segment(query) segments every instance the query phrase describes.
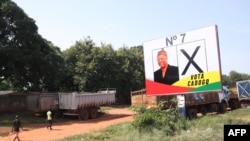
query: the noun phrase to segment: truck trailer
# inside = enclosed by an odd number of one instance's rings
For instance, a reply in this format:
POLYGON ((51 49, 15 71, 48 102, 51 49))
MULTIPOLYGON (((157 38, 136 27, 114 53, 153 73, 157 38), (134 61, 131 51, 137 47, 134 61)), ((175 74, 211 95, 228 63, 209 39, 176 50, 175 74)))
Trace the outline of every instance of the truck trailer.
POLYGON ((204 115, 209 112, 218 112, 222 113, 226 112, 227 109, 229 105, 228 104, 229 97, 230 93, 227 87, 223 86, 223 90, 219 91, 208 92, 194 93, 186 94, 174 95, 154 96, 146 96, 146 90, 144 89, 137 91, 135 91, 131 92, 131 105, 134 106, 139 106, 150 107, 155 106, 161 101, 166 103, 167 105, 164 107, 177 106, 183 109, 181 114, 190 119, 196 118, 198 113, 200 113, 204 115), (174 97, 175 98, 180 101, 175 102, 171 101, 174 97), (179 97, 184 97, 182 98, 179 97))
POLYGON ((28 92, 26 95, 26 106, 27 110, 33 113, 38 114, 46 113, 48 110, 55 111, 54 114, 54 116, 58 116, 55 114, 59 113, 57 111, 59 110, 58 99, 58 93, 56 92, 49 92, 51 93, 46 92, 42 93, 38 92, 28 92))
POLYGON ((244 107, 250 106, 250 80, 244 80, 240 81, 237 81, 236 84, 237 92, 238 96, 238 100, 241 106, 241 107, 246 108, 244 107))
POLYGON ((221 113, 225 113, 227 109, 229 106, 228 102, 230 93, 227 87, 223 86, 223 89, 220 91, 205 92, 188 94, 184 94, 185 103, 186 115, 189 119, 195 118, 197 117, 197 113, 202 113, 200 114, 204 115, 209 112, 210 113, 214 112, 221 113))
POLYGON ((77 92, 67 93, 59 92, 59 108, 60 112, 64 115, 74 116, 78 116, 80 120, 86 120, 90 118, 92 119, 97 117, 97 113, 101 106, 109 105, 115 103, 115 97, 116 91, 115 89, 107 88, 108 89, 103 89, 95 93, 89 92, 77 92))
POLYGON ((229 88, 230 92, 230 94, 229 105, 232 110, 240 108, 244 108, 245 107, 250 106, 250 80, 241 80, 236 82, 236 86, 234 87, 229 88))
POLYGON ((0 113, 20 111, 26 110, 34 114, 39 115, 44 115, 45 117, 47 110, 51 110, 53 114, 54 119, 64 115, 77 116, 82 120, 87 120, 85 119, 93 118, 92 119, 97 117, 97 113, 101 106, 105 106, 110 105, 116 102, 116 88, 104 88, 96 92, 30 92, 23 94, 17 92, 9 91, 0 91, 0 113))

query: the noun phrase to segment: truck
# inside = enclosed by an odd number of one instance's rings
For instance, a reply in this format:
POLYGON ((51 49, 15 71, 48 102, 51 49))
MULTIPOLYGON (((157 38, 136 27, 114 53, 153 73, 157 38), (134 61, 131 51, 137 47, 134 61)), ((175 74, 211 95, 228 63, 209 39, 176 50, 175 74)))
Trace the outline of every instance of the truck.
POLYGON ((101 106, 109 105, 115 103, 115 99, 116 89, 106 88, 108 89, 102 89, 97 92, 93 93, 94 92, 72 92, 68 93, 64 92, 59 92, 59 108, 60 112, 64 115, 74 116, 78 116, 79 120, 86 120, 90 118, 92 119, 97 117, 97 113, 101 106))
POLYGON ((200 93, 184 94, 185 103, 186 115, 189 119, 195 118, 197 117, 197 113, 201 113, 203 115, 207 114, 208 112, 211 113, 215 112, 220 113, 224 113, 226 112, 228 107, 229 107, 228 100, 229 102, 229 97, 230 93, 228 88, 225 86, 223 86, 221 91, 203 92, 200 93))
POLYGON ((49 110, 54 111, 54 116, 58 116, 55 114, 59 113, 56 111, 59 111, 58 102, 58 92, 28 92, 26 96, 26 108, 29 112, 34 113, 38 115, 39 115, 48 111, 49 110))
POLYGON ((25 94, 17 92, 9 91, 0 91, 0 113, 21 111, 25 110, 38 116, 46 115, 47 110, 51 110, 53 114, 54 119, 64 115, 78 116, 79 119, 84 120, 91 118, 96 118, 98 110, 101 106, 105 106, 113 104, 116 102, 116 88, 103 88, 96 92, 28 92, 25 94))
POLYGON ((4 114, 8 112, 11 112, 22 111, 26 109, 26 107, 25 103, 26 99, 25 95, 20 94, 11 90, 3 90, 5 91, 0 91, 0 115, 4 114))
POLYGON ((154 96, 146 96, 146 90, 144 89, 136 91, 132 91, 131 94, 131 105, 134 106, 143 106, 147 108, 149 107, 156 106, 159 102, 163 101, 168 105, 164 106, 168 108, 171 106, 178 106, 180 110, 181 108, 182 110, 182 114, 186 117, 190 119, 196 118, 199 112, 203 115, 207 114, 209 112, 218 112, 223 113, 227 111, 229 106, 228 102, 230 93, 229 89, 223 85, 223 89, 220 91, 206 92, 196 93, 186 94, 174 95, 154 96), (170 100, 174 98, 178 99, 177 100, 177 102, 174 102, 170 100))
POLYGON ((248 107, 246 106, 250 106, 250 80, 241 80, 236 82, 236 87, 232 88, 230 88, 231 93, 230 98, 229 104, 232 109, 243 108, 248 107))
POLYGON ((237 91, 238 95, 238 97, 241 107, 243 107, 244 108, 249 106, 250 104, 250 80, 244 80, 240 81, 237 81, 236 84, 237 91))

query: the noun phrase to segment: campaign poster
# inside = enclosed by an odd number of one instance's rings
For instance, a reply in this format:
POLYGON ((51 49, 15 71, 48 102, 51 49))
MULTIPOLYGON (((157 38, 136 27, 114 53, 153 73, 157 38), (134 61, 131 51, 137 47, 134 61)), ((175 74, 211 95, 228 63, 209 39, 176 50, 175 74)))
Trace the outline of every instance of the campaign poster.
POLYGON ((158 39, 143 42, 144 62, 145 71, 146 93, 148 95, 173 95, 193 93, 199 92, 214 91, 219 91, 222 89, 221 78, 221 72, 220 57, 218 37, 218 32, 217 25, 210 26, 194 30, 173 35, 158 39))

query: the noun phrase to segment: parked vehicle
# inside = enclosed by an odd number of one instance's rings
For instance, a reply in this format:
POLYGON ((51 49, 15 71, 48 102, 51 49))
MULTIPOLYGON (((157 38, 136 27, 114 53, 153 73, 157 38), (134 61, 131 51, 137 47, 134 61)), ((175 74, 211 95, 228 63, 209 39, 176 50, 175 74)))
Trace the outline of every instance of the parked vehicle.
POLYGON ((203 115, 209 112, 218 112, 222 113, 226 112, 227 109, 229 105, 228 106, 229 97, 230 93, 227 87, 223 86, 223 90, 222 91, 206 92, 187 94, 176 95, 156 96, 146 96, 146 91, 145 89, 138 91, 131 92, 131 104, 135 106, 141 106, 150 107, 154 106, 161 101, 166 101, 166 107, 172 106, 176 106, 180 107, 180 105, 183 105, 184 110, 182 111, 184 116, 190 119, 195 118, 197 117, 197 113, 202 113, 203 115), (177 103, 172 102, 171 99, 172 99, 175 98, 178 100, 183 100, 181 101, 177 101, 177 103), (177 96, 182 96, 185 98, 177 98, 177 96))
POLYGON ((185 105, 186 113, 186 117, 191 118, 189 119, 195 118, 197 117, 197 113, 200 113, 204 115, 209 112, 217 112, 222 113, 226 112, 227 108, 229 105, 228 103, 230 94, 228 89, 226 88, 228 87, 223 86, 223 90, 221 91, 215 92, 217 91, 211 92, 196 93, 190 94, 186 94, 184 95, 185 99, 185 105))
POLYGON ((238 96, 239 101, 242 107, 246 107, 250 105, 250 80, 245 80, 241 81, 237 81, 236 84, 236 85, 238 96))
POLYGON ((0 91, 0 115, 5 113, 7 112, 11 112, 22 111, 26 109, 26 96, 16 92, 9 90, 5 90, 7 91, 0 91))
POLYGON ((236 82, 236 86, 235 88, 231 88, 230 90, 232 94, 231 93, 229 104, 232 109, 235 109, 243 107, 243 108, 249 106, 250 106, 250 80, 240 80, 242 81, 238 81, 236 82))
POLYGON ((47 92, 43 93, 39 92, 28 92, 26 95, 26 108, 28 111, 38 115, 46 115, 46 113, 49 109, 50 110, 53 112, 53 117, 58 117, 60 113, 59 110, 59 105, 58 100, 59 100, 58 96, 58 92, 47 92))
POLYGON ((84 120, 91 118, 96 118, 98 109, 100 109, 101 106, 108 105, 115 103, 115 98, 116 90, 114 89, 109 89, 103 89, 95 93, 87 92, 75 93, 77 92, 69 93, 65 93, 59 92, 59 108, 63 115, 74 115, 79 117, 79 119, 84 120))
POLYGON ((98 110, 101 106, 110 105, 116 102, 116 89, 112 88, 105 88, 100 90, 97 92, 43 92, 45 93, 37 92, 30 92, 24 93, 26 94, 10 91, 0 91, 0 113, 22 111, 26 110, 37 115, 44 115, 45 117, 47 111, 51 109, 53 117, 58 117, 64 115, 78 116, 80 120, 85 120, 91 118, 96 118, 98 110))

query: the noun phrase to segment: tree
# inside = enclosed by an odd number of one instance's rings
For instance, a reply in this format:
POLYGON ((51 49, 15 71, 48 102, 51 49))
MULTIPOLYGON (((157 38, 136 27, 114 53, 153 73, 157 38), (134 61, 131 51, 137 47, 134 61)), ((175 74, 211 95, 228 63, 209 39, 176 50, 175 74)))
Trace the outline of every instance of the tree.
POLYGON ((142 46, 127 48, 129 47, 124 47, 116 51, 112 48, 112 45, 108 44, 109 45, 102 44, 101 47, 97 47, 90 37, 88 37, 83 40, 77 41, 75 45, 68 49, 63 52, 65 58, 66 66, 70 68, 71 72, 72 79, 70 79, 77 87, 78 91, 96 91, 102 88, 117 88, 117 97, 123 101, 130 102, 130 91, 133 90, 145 88, 143 59, 142 46))
POLYGON ((230 77, 226 75, 222 75, 222 84, 225 86, 231 86, 232 85, 230 77))
POLYGON ((144 66, 142 46, 136 46, 134 47, 129 47, 131 48, 126 47, 120 48, 117 52, 116 60, 119 67, 118 66, 116 70, 117 72, 115 74, 117 87, 120 95, 119 96, 120 101, 121 99, 125 100, 126 103, 130 102, 130 93, 132 90, 136 90, 140 89, 145 88, 144 68, 144 66))
POLYGON ((65 61, 68 74, 67 75, 67 80, 65 80, 68 90, 83 91, 83 90, 86 91, 86 87, 85 86, 87 83, 89 72, 88 68, 88 64, 90 63, 92 58, 91 53, 91 51, 94 45, 93 41, 89 38, 91 37, 87 37, 86 39, 78 41, 72 46, 68 49, 64 51, 63 50, 63 54, 65 61))
POLYGON ((0 81, 5 81, 10 82, 13 90, 23 91, 24 90, 57 90, 56 86, 59 81, 60 76, 58 75, 60 70, 63 65, 63 59, 60 53, 60 49, 55 47, 48 41, 42 38, 38 33, 38 28, 35 23, 35 21, 27 16, 22 9, 18 7, 15 3, 9 0, 2 0, 0 3, 0 27, 1 31, 0 38, 0 75, 1 79, 0 81))

